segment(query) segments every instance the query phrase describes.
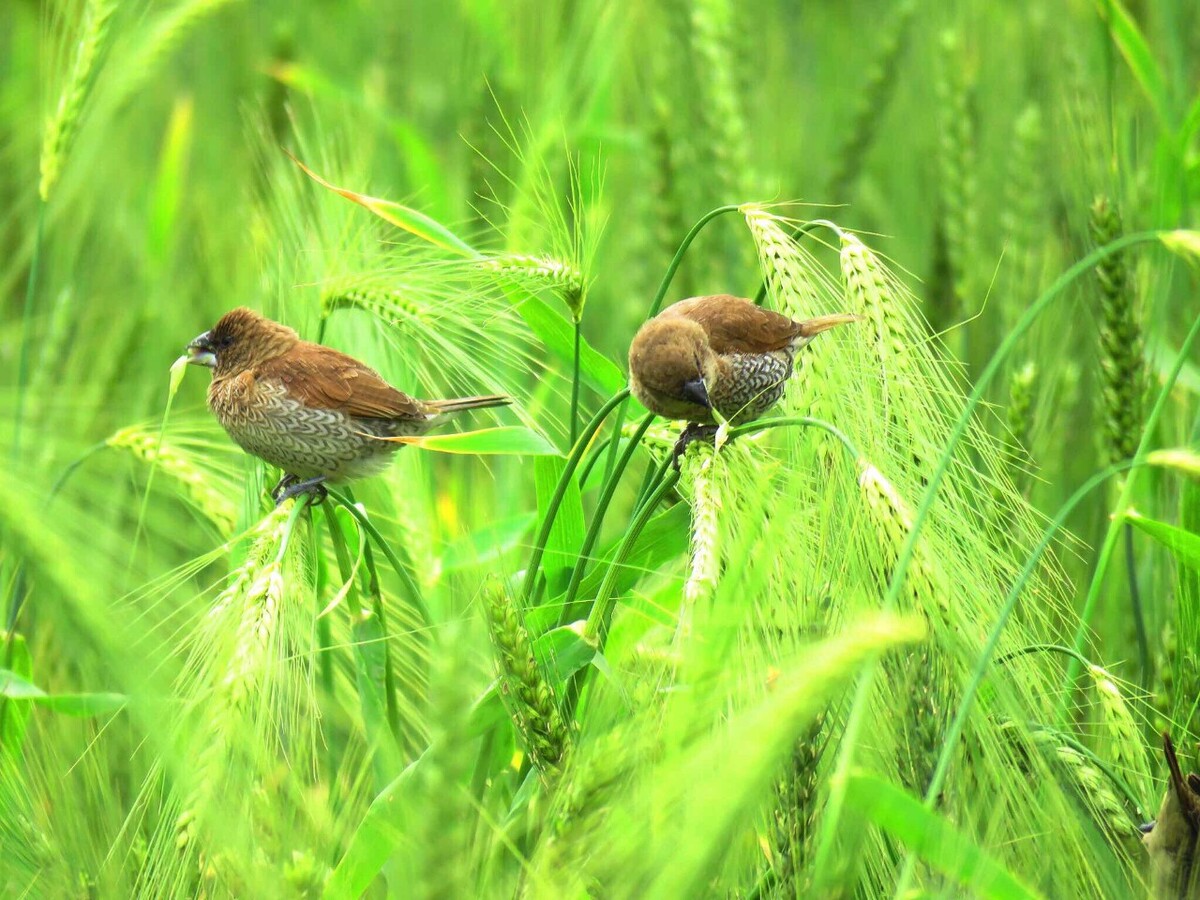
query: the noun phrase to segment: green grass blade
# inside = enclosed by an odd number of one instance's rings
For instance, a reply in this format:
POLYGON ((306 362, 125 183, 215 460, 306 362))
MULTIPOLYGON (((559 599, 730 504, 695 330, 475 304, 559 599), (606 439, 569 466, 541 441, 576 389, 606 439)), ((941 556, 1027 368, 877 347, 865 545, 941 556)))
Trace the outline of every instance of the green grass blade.
POLYGON ((441 249, 468 257, 479 256, 478 252, 448 228, 422 212, 395 202, 360 193, 331 184, 289 153, 293 161, 302 171, 318 184, 363 207, 385 221, 441 249))
POLYGON ((1024 900, 1041 896, 1028 887, 946 820, 923 807, 920 801, 890 782, 868 773, 856 771, 848 778, 845 797, 847 807, 911 848, 931 866, 970 890, 974 895, 1002 900, 1024 900))
MULTIPOLYGON (((6 752, 14 755, 19 751, 24 739, 31 711, 30 704, 12 702, 6 697, 0 697, 0 752, 6 752)), ((7 648, 10 670, 18 677, 28 682, 32 681, 33 675, 32 659, 23 635, 14 634, 7 648)))
POLYGON ((328 900, 340 900, 361 897, 380 873, 407 831, 408 811, 403 802, 403 789, 411 781, 420 759, 407 767, 376 796, 354 833, 346 851, 326 883, 322 896, 328 900))
POLYGON ((70 716, 87 717, 118 711, 128 700, 123 694, 110 693, 48 694, 30 681, 13 671, 0 668, 0 696, 15 701, 27 701, 70 716))
POLYGON ((561 456, 560 451, 540 434, 528 428, 515 426, 504 426, 446 435, 405 436, 381 439, 392 442, 415 446, 425 450, 451 454, 539 456, 561 456))
POLYGON ((1139 530, 1153 538, 1172 553, 1178 561, 1200 571, 1200 536, 1184 529, 1159 521, 1144 516, 1131 509, 1125 512, 1124 518, 1139 530))
MULTIPOLYGON (((546 540, 542 564, 550 589, 550 595, 556 594, 561 581, 572 567, 585 533, 583 506, 579 487, 575 479, 568 479, 546 540)), ((543 522, 552 511, 551 505, 567 464, 560 458, 540 457, 535 460, 535 478, 539 520, 543 522)))
POLYGON ((1165 77, 1148 44, 1136 22, 1119 0, 1096 0, 1101 14, 1106 18, 1110 34, 1125 60, 1132 74, 1149 102, 1161 129, 1168 134, 1173 134, 1175 130, 1172 107, 1165 77))
MULTIPOLYGON (((508 288, 507 293, 513 298, 514 308, 546 348, 563 363, 574 368, 576 332, 574 324, 539 298, 527 292, 508 288)), ((611 395, 621 390, 626 384, 625 376, 613 362, 593 347, 580 334, 578 363, 580 379, 592 389, 604 395, 611 395)))

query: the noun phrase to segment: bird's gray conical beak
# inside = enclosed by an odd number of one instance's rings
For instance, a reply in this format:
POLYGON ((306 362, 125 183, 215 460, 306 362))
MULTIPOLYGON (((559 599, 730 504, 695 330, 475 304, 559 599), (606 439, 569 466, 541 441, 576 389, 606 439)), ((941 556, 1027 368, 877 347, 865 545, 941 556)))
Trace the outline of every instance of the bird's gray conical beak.
POLYGON ((189 364, 197 365, 212 368, 216 367, 216 356, 210 340, 210 332, 206 332, 193 339, 187 346, 187 360, 189 364))
POLYGON ((682 389, 682 394, 684 398, 690 401, 706 408, 710 408, 710 403, 706 385, 702 379, 697 379, 691 381, 685 382, 682 389))
POLYGON ((865 316, 854 314, 834 314, 804 320, 801 324, 800 336, 810 339, 823 332, 841 325, 863 320, 865 316))

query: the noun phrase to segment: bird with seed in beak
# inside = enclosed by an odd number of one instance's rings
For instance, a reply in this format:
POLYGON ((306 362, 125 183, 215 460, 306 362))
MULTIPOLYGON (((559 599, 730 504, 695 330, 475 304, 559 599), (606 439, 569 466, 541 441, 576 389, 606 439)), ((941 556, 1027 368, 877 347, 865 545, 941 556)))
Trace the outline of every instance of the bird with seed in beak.
POLYGON ((735 425, 755 420, 777 403, 792 372, 795 354, 818 335, 834 327, 862 319, 856 314, 835 314, 798 321, 730 295, 711 295, 682 300, 668 307, 641 326, 629 350, 630 389, 635 397, 649 410, 665 418, 688 422, 680 447, 722 420, 735 425))
POLYGON ((427 401, 410 397, 388 384, 380 375, 360 361, 328 347, 301 340, 295 331, 244 307, 227 312, 212 329, 196 337, 187 347, 187 362, 211 368, 214 375, 207 396, 209 408, 233 440, 248 452, 283 470, 284 476, 271 493, 277 504, 307 491, 323 498, 325 482, 341 482, 373 475, 385 469, 400 444, 386 438, 421 435, 458 411, 507 405, 511 399, 498 395, 427 401))

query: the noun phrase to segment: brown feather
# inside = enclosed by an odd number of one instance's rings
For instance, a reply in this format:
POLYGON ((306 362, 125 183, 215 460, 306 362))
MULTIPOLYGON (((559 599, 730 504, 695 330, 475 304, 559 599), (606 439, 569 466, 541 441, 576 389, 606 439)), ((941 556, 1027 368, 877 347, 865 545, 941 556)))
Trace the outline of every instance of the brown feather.
POLYGON ((259 379, 276 379, 284 385, 292 398, 310 407, 337 410, 355 417, 387 419, 422 419, 438 411, 433 407, 401 392, 391 386, 376 372, 364 364, 334 349, 307 342, 300 342, 287 353, 261 363, 254 372, 259 379))
POLYGON ((708 336, 710 345, 717 354, 742 353, 764 353, 783 349, 802 333, 803 324, 778 313, 755 305, 751 301, 724 294, 690 298, 679 301, 663 310, 659 317, 684 317, 701 324, 708 336))

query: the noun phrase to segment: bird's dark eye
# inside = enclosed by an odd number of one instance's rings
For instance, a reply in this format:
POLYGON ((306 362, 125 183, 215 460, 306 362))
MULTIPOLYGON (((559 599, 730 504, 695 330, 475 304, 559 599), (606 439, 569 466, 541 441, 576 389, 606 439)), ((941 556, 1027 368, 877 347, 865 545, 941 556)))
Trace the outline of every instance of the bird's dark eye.
POLYGON ((233 335, 221 335, 215 342, 216 349, 223 349, 231 346, 234 342, 233 335))

